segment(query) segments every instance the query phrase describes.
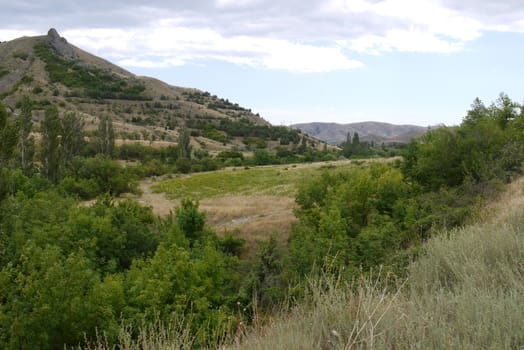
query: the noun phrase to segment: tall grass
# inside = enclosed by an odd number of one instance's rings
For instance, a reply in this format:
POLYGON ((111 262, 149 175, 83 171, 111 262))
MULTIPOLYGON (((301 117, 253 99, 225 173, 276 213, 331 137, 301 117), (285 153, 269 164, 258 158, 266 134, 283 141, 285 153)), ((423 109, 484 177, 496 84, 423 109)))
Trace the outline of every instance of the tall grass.
POLYGON ((195 343, 195 338, 191 335, 190 324, 184 321, 174 321, 168 324, 163 323, 158 317, 154 322, 150 323, 143 322, 138 328, 138 330, 134 330, 130 325, 122 324, 116 343, 107 339, 104 335, 98 335, 96 341, 85 346, 85 350, 112 350, 116 349, 123 350, 155 350, 159 349, 166 350, 187 350, 192 349, 195 343))
POLYGON ((445 232, 431 240, 425 247, 425 252, 410 268, 408 280, 397 284, 393 289, 382 282, 388 278, 363 279, 355 283, 340 284, 335 278, 326 276, 319 280, 311 282, 307 299, 292 309, 285 315, 278 317, 265 327, 254 330, 231 348, 238 349, 485 349, 524 349, 524 211, 522 210, 501 221, 445 232))

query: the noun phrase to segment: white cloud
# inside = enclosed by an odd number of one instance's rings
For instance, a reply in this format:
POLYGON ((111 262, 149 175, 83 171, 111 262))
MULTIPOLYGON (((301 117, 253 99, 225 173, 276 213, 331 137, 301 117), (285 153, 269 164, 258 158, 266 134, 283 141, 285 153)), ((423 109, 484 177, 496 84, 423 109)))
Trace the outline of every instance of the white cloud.
POLYGON ((339 46, 335 45, 327 47, 301 43, 293 43, 286 40, 243 36, 225 37, 210 29, 199 29, 177 26, 178 21, 162 21, 159 27, 138 31, 106 30, 77 30, 65 32, 64 35, 72 42, 92 52, 120 58, 119 63, 128 67, 164 67, 181 65, 192 60, 201 59, 212 59, 261 68, 311 73, 320 72, 329 72, 339 70, 355 69, 364 66, 361 62, 348 58, 339 46))
POLYGON ((388 31, 385 36, 364 36, 354 40, 348 44, 351 49, 358 52, 364 52, 378 54, 382 52, 400 51, 401 52, 436 52, 447 53, 459 51, 463 48, 463 42, 447 41, 442 39, 431 33, 413 29, 409 30, 400 30, 396 29, 388 31))
POLYGON ((35 36, 40 34, 36 32, 31 30, 18 30, 14 29, 12 30, 0 30, 0 41, 6 41, 15 39, 20 37, 27 36, 35 36))
POLYGON ((440 52, 451 52, 461 50, 465 42, 478 38, 481 34, 482 25, 477 21, 445 7, 435 0, 386 0, 378 2, 373 2, 361 0, 333 0, 325 7, 325 11, 332 12, 350 14, 380 18, 394 24, 382 32, 376 33, 371 32, 349 39, 349 47, 359 52, 364 52, 376 54, 385 51, 440 52))

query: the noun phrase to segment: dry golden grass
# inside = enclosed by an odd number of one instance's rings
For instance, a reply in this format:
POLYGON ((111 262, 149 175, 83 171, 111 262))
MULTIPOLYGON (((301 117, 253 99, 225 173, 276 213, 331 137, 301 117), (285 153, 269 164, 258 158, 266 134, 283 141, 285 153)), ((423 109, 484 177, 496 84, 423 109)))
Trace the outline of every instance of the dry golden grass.
POLYGON ((257 245, 257 241, 266 240, 269 234, 274 234, 282 241, 287 239, 291 230, 292 226, 296 221, 293 211, 295 207, 294 199, 290 197, 262 195, 252 195, 248 196, 228 196, 205 199, 200 202, 200 208, 206 212, 207 216, 207 223, 216 230, 220 236, 227 232, 234 232, 236 236, 240 237, 246 240, 246 252, 253 252, 257 245))
MULTIPOLYGON (((257 241, 266 239, 269 234, 275 234, 282 241, 286 240, 296 219, 293 212, 295 206, 294 197, 259 195, 227 195, 218 197, 207 198, 200 201, 200 209, 206 213, 207 224, 215 230, 220 236, 227 232, 233 233, 237 236, 246 240, 246 252, 252 252, 257 245, 257 241)), ((141 197, 134 198, 141 204, 152 207, 154 214, 161 216, 168 216, 180 203, 180 199, 167 199, 164 193, 152 193, 151 186, 156 183, 152 178, 140 182, 141 197)))

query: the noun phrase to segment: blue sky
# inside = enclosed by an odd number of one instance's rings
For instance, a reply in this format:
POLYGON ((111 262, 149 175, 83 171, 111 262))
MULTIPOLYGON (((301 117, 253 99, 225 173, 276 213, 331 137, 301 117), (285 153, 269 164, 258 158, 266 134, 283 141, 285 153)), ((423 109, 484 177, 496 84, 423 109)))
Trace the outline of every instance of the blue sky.
POLYGON ((0 1, 3 10, 0 16, 0 40, 8 40, 24 35, 43 35, 53 26, 72 44, 121 65, 135 74, 153 76, 174 85, 192 87, 205 90, 249 108, 274 124, 286 124, 317 121, 345 123, 373 120, 398 124, 434 125, 459 123, 476 96, 488 104, 495 100, 500 92, 506 92, 513 100, 524 102, 524 21, 524 1, 462 0, 280 0, 151 0, 146 3, 138 0, 93 1, 42 0, 37 3, 28 0, 0 1))

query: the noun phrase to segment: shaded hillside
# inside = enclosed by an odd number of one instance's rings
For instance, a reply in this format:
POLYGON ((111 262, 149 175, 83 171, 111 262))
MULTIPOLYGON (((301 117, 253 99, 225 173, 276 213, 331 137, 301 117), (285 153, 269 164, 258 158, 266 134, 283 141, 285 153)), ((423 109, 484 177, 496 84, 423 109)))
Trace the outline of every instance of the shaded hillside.
POLYGON ((315 122, 315 123, 292 124, 291 127, 302 131, 313 137, 333 145, 340 144, 345 141, 348 133, 352 135, 356 132, 358 133, 361 141, 367 141, 377 143, 404 143, 409 142, 412 138, 421 136, 427 131, 426 127, 411 125, 395 125, 386 123, 374 122, 365 122, 345 124, 315 122))
MULTIPOLYGON (((193 147, 219 151, 230 149, 249 150, 258 147, 297 146, 302 138, 299 132, 285 127, 275 127, 249 109, 201 90, 172 86, 153 78, 137 76, 103 59, 90 54, 70 44, 52 28, 46 36, 26 37, 0 43, 0 99, 12 112, 18 113, 18 104, 22 96, 29 96, 33 102, 33 120, 38 123, 42 118, 44 109, 51 104, 58 106, 60 113, 73 112, 80 115, 86 120, 88 129, 95 130, 99 120, 103 115, 112 118, 119 139, 136 140, 176 142, 181 128, 187 127, 191 134, 193 147)), ((311 139, 309 145, 320 147, 320 143, 311 139)))

